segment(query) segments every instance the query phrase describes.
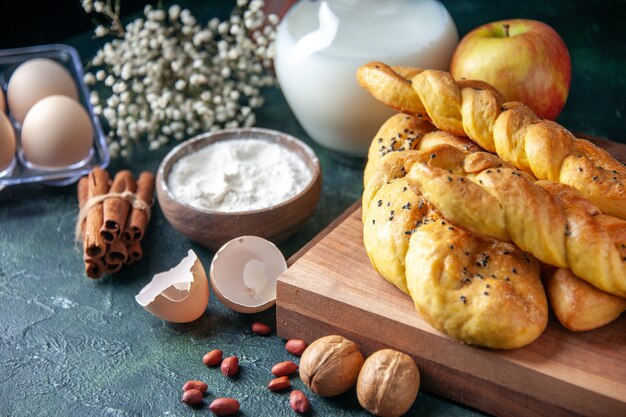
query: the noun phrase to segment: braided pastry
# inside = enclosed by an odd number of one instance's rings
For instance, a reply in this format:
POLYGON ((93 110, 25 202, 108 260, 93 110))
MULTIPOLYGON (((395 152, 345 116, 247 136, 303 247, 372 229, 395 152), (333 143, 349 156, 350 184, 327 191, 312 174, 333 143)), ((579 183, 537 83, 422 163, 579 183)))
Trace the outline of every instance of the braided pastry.
POLYGON ((574 331, 583 331, 595 329, 608 323, 620 316, 622 312, 626 311, 626 299, 609 294, 596 288, 574 275, 569 269, 557 269, 548 275, 546 282, 546 291, 555 315, 564 327, 574 331))
POLYGON ((510 349, 526 345, 540 336, 547 324, 547 300, 539 277, 540 269, 537 261, 512 244, 478 236, 454 226, 445 221, 424 197, 410 188, 405 176, 404 159, 418 149, 436 146, 455 146, 461 151, 477 151, 478 147, 466 139, 437 131, 428 123, 407 115, 395 115, 381 127, 370 148, 370 159, 366 168, 363 202, 364 246, 374 268, 386 279, 411 296, 420 315, 434 327, 467 343, 495 348, 510 349))
POLYGON ((537 181, 531 176, 509 165, 493 154, 482 152, 469 153, 447 145, 440 145, 434 148, 412 153, 405 161, 408 183, 417 192, 422 194, 448 220, 475 233, 505 241, 512 241, 523 250, 530 252, 540 260, 556 267, 570 269, 573 273, 601 290, 622 297, 626 296, 626 221, 602 214, 595 205, 569 186, 549 181, 537 181))
POLYGON ((488 151, 497 153, 503 160, 538 178, 567 184, 577 189, 603 212, 626 220, 626 196, 623 185, 626 180, 626 168, 609 154, 587 141, 575 138, 569 131, 554 122, 540 119, 526 106, 517 102, 504 103, 501 95, 487 83, 467 80, 456 81, 446 72, 398 67, 392 68, 382 63, 374 62, 360 67, 357 74, 358 82, 376 98, 391 107, 407 114, 428 117, 436 127, 459 136, 467 136, 488 151))

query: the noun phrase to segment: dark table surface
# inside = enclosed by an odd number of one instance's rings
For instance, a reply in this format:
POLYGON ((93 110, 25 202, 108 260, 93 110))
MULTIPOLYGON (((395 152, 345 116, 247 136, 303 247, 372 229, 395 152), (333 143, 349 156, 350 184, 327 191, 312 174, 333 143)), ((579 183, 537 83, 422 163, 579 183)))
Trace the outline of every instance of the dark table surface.
MULTIPOLYGON (((0 192, 0 416, 62 416, 209 415, 207 407, 196 411, 180 403, 181 385, 188 379, 202 379, 209 384, 208 402, 219 396, 239 398, 244 416, 289 416, 288 394, 271 394, 266 388, 272 364, 289 359, 278 336, 262 337, 253 335, 248 326, 256 320, 275 325, 275 309, 256 315, 237 314, 224 307, 212 294, 207 312, 198 321, 183 325, 169 324, 150 315, 135 303, 134 296, 155 274, 176 265, 192 247, 207 269, 214 254, 190 241, 171 228, 157 206, 144 243, 145 259, 113 276, 94 281, 84 278, 80 252, 72 238, 77 211, 74 185, 62 188, 35 185, 7 188, 0 192), (201 363, 202 354, 216 347, 241 359, 241 372, 236 379, 227 379, 214 369, 208 369, 201 363)), ((625 141, 626 45, 626 2, 549 1, 497 2, 461 0, 443 1, 456 21, 461 36, 480 24, 504 18, 523 17, 543 20, 555 28, 565 40, 572 58, 573 78, 569 101, 558 120, 572 131, 625 141)), ((258 126, 283 130, 303 139, 313 147, 320 158, 324 175, 322 196, 315 213, 298 233, 279 247, 289 257, 360 197, 362 170, 337 164, 328 152, 312 142, 298 124, 278 89, 270 88, 264 93, 268 103, 258 112, 258 126)), ((474 416, 478 412, 421 391, 408 415, 433 416, 474 416)), ((335 416, 368 415, 358 404, 353 391, 334 399, 321 399, 309 393, 314 415, 335 416)), ((130 160, 115 160, 109 170, 155 170, 171 146, 152 153, 141 147, 130 160)), ((234 2, 183 2, 202 22, 215 15, 226 17, 234 2)), ((100 45, 86 33, 66 40, 79 50, 85 63, 100 45)), ((302 382, 295 377, 294 387, 304 389, 302 382)))

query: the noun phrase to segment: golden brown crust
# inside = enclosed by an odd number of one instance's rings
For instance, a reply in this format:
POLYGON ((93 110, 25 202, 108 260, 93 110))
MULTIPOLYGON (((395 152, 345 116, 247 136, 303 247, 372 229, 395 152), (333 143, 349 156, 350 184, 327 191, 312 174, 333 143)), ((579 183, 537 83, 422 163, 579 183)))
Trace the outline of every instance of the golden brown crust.
POLYGON ((561 268, 569 268, 578 276, 600 289, 615 295, 626 297, 626 266, 624 260, 626 221, 610 216, 602 215, 596 206, 571 187, 551 181, 536 181, 533 177, 510 166, 494 155, 483 152, 468 153, 442 144, 437 148, 415 152, 406 158, 405 165, 408 183, 416 193, 420 193, 450 221, 475 233, 513 242, 542 261, 561 268))
MULTIPOLYGON (((420 151, 398 148, 381 156, 378 151, 378 139, 384 131, 382 144, 397 127, 403 132, 404 126, 420 126, 425 132, 429 128, 421 122, 394 115, 383 127, 374 140, 370 151, 374 151, 366 169, 366 182, 363 197, 364 245, 373 266, 382 276, 412 297, 419 312, 431 325, 466 343, 505 349, 515 348, 533 342, 543 331, 547 322, 547 302, 539 277, 539 269, 537 261, 512 244, 476 236, 447 223, 425 199, 410 188, 405 177, 404 160, 420 151)), ((444 145, 454 149, 475 151, 479 148, 467 140, 441 131, 431 131, 420 137, 413 147, 430 149, 444 145)))
POLYGON ((396 110, 407 114, 416 116, 425 114, 425 110, 419 98, 414 94, 411 86, 411 82, 388 66, 378 62, 371 62, 365 67, 361 67, 357 73, 357 80, 361 86, 369 91, 375 98, 396 110), (378 88, 369 90, 367 86, 378 86, 378 88))
POLYGON ((421 227, 412 235, 406 258, 406 273, 408 289, 421 316, 438 329, 467 343, 502 349, 512 349, 526 345, 541 335, 547 324, 547 302, 539 276, 539 263, 532 257, 527 255, 512 244, 481 238, 441 220, 421 227))
POLYGON ((555 315, 564 327, 574 331, 588 331, 606 325, 620 316, 622 312, 626 311, 626 299, 609 294, 598 289, 574 275, 570 270, 558 269, 548 276, 546 284, 546 291, 555 315))
POLYGON ((607 214, 626 219, 626 194, 623 186, 626 181, 626 168, 607 153, 588 142, 574 137, 570 132, 554 122, 540 119, 527 107, 520 103, 502 103, 502 96, 481 83, 470 80, 456 81, 446 72, 416 69, 412 72, 405 67, 401 72, 407 76, 417 73, 409 80, 381 62, 363 65, 358 71, 357 77, 361 86, 382 102, 393 108, 412 115, 426 115, 437 128, 456 134, 469 137, 485 149, 496 153, 504 160, 540 179, 562 182, 576 188, 607 214))

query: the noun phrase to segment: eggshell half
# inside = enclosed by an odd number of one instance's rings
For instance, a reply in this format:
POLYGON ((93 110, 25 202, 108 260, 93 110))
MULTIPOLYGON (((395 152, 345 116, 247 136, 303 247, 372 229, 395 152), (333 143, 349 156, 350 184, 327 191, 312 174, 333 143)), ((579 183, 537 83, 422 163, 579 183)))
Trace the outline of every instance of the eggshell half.
POLYGON ((262 238, 255 236, 242 236, 227 242, 215 255, 210 268, 210 279, 213 290, 217 298, 229 308, 235 311, 245 313, 254 313, 268 309, 276 302, 276 282, 279 276, 287 270, 287 265, 284 257, 278 248, 272 243, 262 238))
POLYGON ((9 80, 7 88, 7 94, 9 110, 14 119, 20 123, 22 123, 30 109, 39 101, 44 98, 53 95, 62 95, 70 97, 76 101, 78 98, 78 89, 69 72, 60 64, 50 59, 38 58, 24 62, 14 71, 9 80))
POLYGON ((157 317, 170 322, 179 323, 185 323, 193 321, 202 316, 208 304, 209 296, 209 288, 206 273, 199 259, 193 251, 189 250, 188 255, 175 267, 165 272, 160 273, 154 276, 151 282, 142 288, 135 298, 142 307, 157 317))
POLYGON ((0 113, 0 172, 9 167, 14 158, 16 150, 16 142, 14 129, 8 117, 4 113, 0 113))

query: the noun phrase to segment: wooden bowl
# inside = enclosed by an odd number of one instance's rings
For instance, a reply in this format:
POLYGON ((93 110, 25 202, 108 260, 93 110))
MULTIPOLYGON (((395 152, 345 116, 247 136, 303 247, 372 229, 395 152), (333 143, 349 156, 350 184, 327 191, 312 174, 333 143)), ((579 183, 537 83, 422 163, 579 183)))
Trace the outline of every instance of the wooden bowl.
POLYGON ((278 244, 297 231, 313 212, 317 204, 321 192, 322 178, 319 161, 312 149, 303 142, 286 133, 260 128, 240 128, 202 134, 186 141, 177 146, 164 158, 159 167, 156 180, 157 196, 161 208, 166 218, 174 228, 189 238, 212 250, 216 251, 225 243, 236 237, 247 235, 257 235, 278 244), (312 174, 309 184, 297 195, 279 204, 263 209, 240 212, 215 211, 191 206, 177 200, 168 187, 167 180, 174 164, 181 158, 216 142, 243 138, 255 138, 278 144, 287 148, 301 158, 312 174))

